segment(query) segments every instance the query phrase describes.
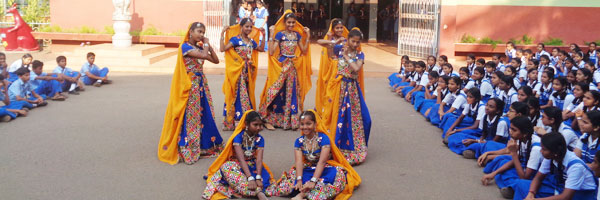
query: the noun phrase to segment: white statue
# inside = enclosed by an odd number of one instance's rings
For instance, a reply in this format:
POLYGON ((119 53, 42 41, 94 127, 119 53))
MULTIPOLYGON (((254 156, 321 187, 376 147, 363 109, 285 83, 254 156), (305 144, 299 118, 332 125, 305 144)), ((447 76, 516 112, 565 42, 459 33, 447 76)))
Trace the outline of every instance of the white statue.
POLYGON ((129 8, 131 1, 132 0, 112 0, 115 10, 113 13, 113 19, 117 20, 128 19, 130 20, 131 18, 131 13, 129 12, 129 8))
POLYGON ((129 11, 129 7, 132 0, 112 0, 115 10, 113 13, 113 22, 114 20, 113 27, 115 33, 112 38, 112 42, 115 47, 130 47, 132 44, 132 36, 129 34, 130 28, 131 13, 129 11))

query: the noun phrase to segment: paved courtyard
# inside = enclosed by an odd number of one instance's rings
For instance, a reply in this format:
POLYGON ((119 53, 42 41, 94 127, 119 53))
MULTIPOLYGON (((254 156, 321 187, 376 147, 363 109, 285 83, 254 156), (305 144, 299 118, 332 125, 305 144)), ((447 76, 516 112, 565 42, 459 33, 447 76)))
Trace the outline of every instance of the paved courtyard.
MULTIPOLYGON (((171 76, 167 74, 129 73, 113 73, 114 84, 97 88, 89 87, 80 96, 71 96, 66 102, 50 102, 49 106, 32 110, 28 116, 8 123, 0 123, 0 180, 0 199, 199 199, 206 184, 202 178, 213 159, 204 159, 193 165, 180 164, 173 166, 158 161, 156 153, 169 91, 171 76)), ((354 194, 353 199, 497 199, 501 198, 496 186, 481 186, 479 179, 483 173, 473 160, 467 160, 447 150, 441 142, 440 131, 426 123, 409 105, 388 90, 385 78, 366 78, 366 100, 374 122, 369 147, 369 154, 365 163, 355 168, 364 180, 354 194)), ((266 139, 265 161, 271 168, 276 177, 291 167, 294 159, 292 145, 299 132, 266 130, 261 133, 266 139)), ((216 112, 220 113, 223 103, 223 95, 221 91, 223 75, 208 75, 216 112)), ((310 108, 314 106, 314 87, 307 97, 305 107, 310 108)), ((257 82, 257 95, 261 92, 266 76, 259 76, 257 82)), ((232 132, 221 132, 223 138, 228 138, 232 132)), ((221 123, 223 116, 217 114, 216 121, 221 123)))

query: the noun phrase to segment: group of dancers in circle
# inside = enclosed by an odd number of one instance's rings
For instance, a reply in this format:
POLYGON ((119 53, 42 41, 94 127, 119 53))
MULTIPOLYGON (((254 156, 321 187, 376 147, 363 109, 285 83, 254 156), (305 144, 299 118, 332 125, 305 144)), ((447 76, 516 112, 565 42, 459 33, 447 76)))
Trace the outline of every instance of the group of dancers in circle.
POLYGON ((598 149, 600 133, 600 93, 598 89, 600 74, 598 59, 600 54, 596 49, 595 43, 590 44, 590 50, 586 53, 574 47, 570 52, 558 49, 553 49, 553 54, 546 52, 543 44, 538 44, 538 50, 535 54, 530 50, 519 50, 523 54, 517 54, 513 44, 509 43, 505 55, 494 55, 492 61, 486 62, 482 57, 476 60, 474 55, 467 56, 467 66, 460 68, 459 73, 455 73, 452 66, 443 55, 438 58, 431 56, 425 61, 410 61, 408 56, 404 56, 400 71, 389 76, 390 87, 403 98, 414 105, 414 109, 422 114, 433 125, 441 128, 443 142, 451 151, 468 159, 476 159, 479 166, 484 167, 481 181, 483 185, 488 185, 494 180, 503 197, 509 199, 598 199, 598 177, 600 173, 600 153, 598 149), (509 62, 505 65, 502 61, 504 56, 509 62))
POLYGON ((253 197, 264 199, 270 196, 289 196, 295 199, 348 199, 362 180, 351 166, 364 162, 367 155, 367 146, 371 124, 370 116, 363 97, 364 83, 362 73, 364 58, 360 45, 362 34, 359 29, 347 30, 340 19, 333 19, 326 37, 316 42, 322 46, 315 109, 304 109, 305 96, 311 87, 310 30, 297 22, 295 14, 287 10, 275 25, 269 28, 267 43, 260 38, 268 32, 262 28, 256 28, 250 18, 241 19, 238 25, 224 27, 220 43, 220 50, 225 52, 225 80, 222 88, 225 98, 223 113, 223 131, 234 131, 231 136, 224 144, 215 121, 212 99, 203 69, 204 60, 218 64, 219 60, 205 35, 206 28, 201 22, 192 23, 181 45, 172 81, 170 95, 158 148, 158 159, 171 165, 180 162, 192 164, 202 158, 217 157, 210 167, 205 177, 207 184, 202 197, 206 199, 222 199, 234 197, 253 197), (277 181, 262 159, 266 140, 260 133, 264 127, 268 129, 300 130, 302 134, 294 141, 295 163, 277 181), (259 52, 263 52, 268 48, 268 77, 256 108, 255 90, 259 52))

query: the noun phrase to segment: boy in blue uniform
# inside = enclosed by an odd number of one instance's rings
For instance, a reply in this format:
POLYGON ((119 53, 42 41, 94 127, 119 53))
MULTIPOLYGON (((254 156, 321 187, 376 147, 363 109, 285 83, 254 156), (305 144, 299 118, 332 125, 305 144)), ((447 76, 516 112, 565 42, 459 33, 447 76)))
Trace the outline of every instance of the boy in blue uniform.
MULTIPOLYGON (((6 55, 4 53, 0 52, 0 75, 2 75, 5 79, 8 78, 8 73, 7 69, 8 67, 6 61, 6 55)), ((7 80, 4 80, 5 84, 7 83, 7 80)), ((5 87, 7 86, 6 84, 5 87)))
POLYGON ((15 118, 19 115, 24 116, 27 114, 27 111, 22 107, 27 105, 25 104, 31 105, 25 102, 10 102, 7 90, 6 89, 6 85, 4 84, 5 78, 4 76, 0 74, 0 100, 4 105, 0 107, 0 122, 7 122, 15 118))
POLYGON ((33 70, 30 74, 30 84, 35 92, 41 96, 45 99, 49 98, 55 101, 64 101, 66 97, 61 94, 62 90, 61 85, 59 81, 63 80, 55 74, 48 74, 43 71, 43 62, 38 60, 34 60, 32 64, 32 68, 33 70))
POLYGON ((81 78, 84 84, 87 85, 92 85, 98 87, 99 87, 103 84, 108 84, 112 82, 107 79, 107 75, 109 71, 108 68, 105 67, 101 69, 96 65, 94 65, 95 58, 95 54, 93 52, 89 52, 87 55, 87 61, 89 62, 84 63, 81 69, 81 78))
POLYGON ((63 79, 62 86, 62 90, 64 91, 68 91, 69 94, 79 95, 79 91, 83 91, 83 84, 80 80, 81 75, 79 72, 73 71, 70 68, 66 67, 67 63, 66 58, 65 56, 59 56, 56 58, 57 64, 58 65, 53 71, 53 73, 57 74, 58 77, 63 79))
POLYGON ((12 83, 8 90, 8 95, 11 102, 16 101, 25 101, 33 105, 33 107, 44 106, 48 103, 39 95, 33 90, 29 82, 30 78, 30 70, 26 68, 21 68, 15 71, 16 76, 19 78, 12 83))

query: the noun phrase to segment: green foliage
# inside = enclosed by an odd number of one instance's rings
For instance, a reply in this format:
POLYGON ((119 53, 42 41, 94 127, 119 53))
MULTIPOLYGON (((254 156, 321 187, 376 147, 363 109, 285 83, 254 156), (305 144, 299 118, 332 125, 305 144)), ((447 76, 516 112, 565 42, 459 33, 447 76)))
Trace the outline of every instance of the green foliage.
POLYGON ((49 20, 50 13, 49 0, 27 0, 27 5, 20 8, 23 20, 29 23, 33 22, 42 23, 48 22, 49 20))
MULTIPOLYGON (((600 45, 600 39, 599 39, 595 41, 591 41, 594 42, 598 45, 600 45)), ((590 44, 592 42, 583 41, 586 46, 590 44)))
POLYGON ((167 35, 176 36, 184 36, 188 33, 187 32, 186 30, 180 30, 173 32, 167 35))
POLYGON ((130 33, 130 35, 135 36, 140 36, 141 32, 142 31, 136 30, 131 30, 130 33))
POLYGON ((155 35, 162 35, 164 34, 157 29, 157 28, 152 25, 149 26, 149 27, 145 29, 140 32, 140 36, 155 35))
POLYGON ((39 27, 38 31, 41 32, 63 32, 62 28, 56 25, 52 26, 48 25, 44 26, 39 27))
POLYGON ((541 43, 545 44, 543 45, 552 46, 560 46, 564 45, 563 40, 559 38, 553 38, 551 37, 541 43))
POLYGON ((509 41, 510 42, 515 43, 513 44, 518 45, 522 44, 522 40, 518 40, 514 38, 510 38, 509 41))
POLYGON ((81 33, 85 33, 92 34, 99 33, 95 28, 86 26, 85 25, 83 26, 78 30, 76 28, 76 32, 81 33))
POLYGON ((115 34, 114 28, 111 26, 105 26, 104 28, 104 32, 102 33, 107 34, 111 34, 111 35, 115 34))
POLYGON ((463 34, 460 41, 462 42, 460 43, 474 43, 478 40, 476 38, 472 36, 465 33, 466 34, 463 34))
MULTIPOLYGON (((7 4, 5 5, 1 5, 0 8, 0 13, 4 14, 5 10, 6 10, 12 6, 15 1, 16 0, 7 0, 7 4)), ((1 19, 0 20, 1 21, 5 19, 3 18, 1 19)), ((4 2, 2 1, 0 1, 0 2, 4 2)))
POLYGON ((494 40, 488 37, 485 37, 483 38, 482 39, 478 41, 478 43, 485 44, 491 44, 492 46, 492 48, 496 48, 497 44, 500 44, 504 42, 501 40, 494 40))
POLYGON ((524 36, 523 34, 521 41, 524 43, 522 44, 528 45, 533 44, 534 40, 535 40, 534 38, 529 36, 526 33, 524 36))

